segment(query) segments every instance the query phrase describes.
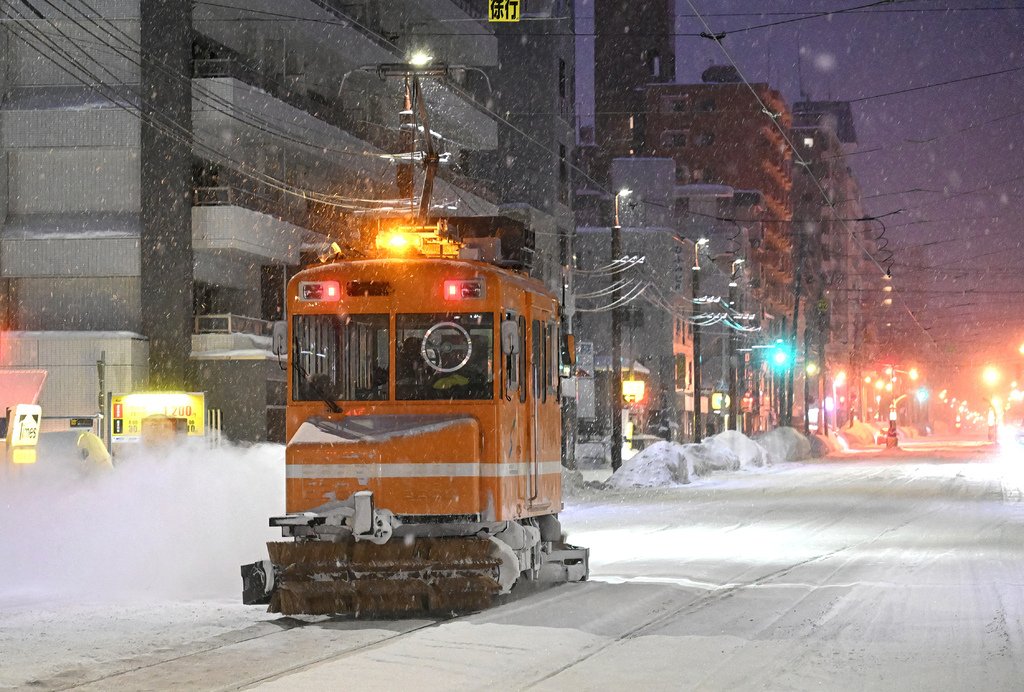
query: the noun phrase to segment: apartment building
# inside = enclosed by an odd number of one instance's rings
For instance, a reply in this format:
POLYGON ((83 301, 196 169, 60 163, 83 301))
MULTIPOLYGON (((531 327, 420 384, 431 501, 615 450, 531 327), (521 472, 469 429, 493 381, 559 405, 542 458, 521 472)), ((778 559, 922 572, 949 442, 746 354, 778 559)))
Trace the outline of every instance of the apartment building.
MULTIPOLYGON (((401 127, 405 80, 389 78, 386 66, 404 62, 417 50, 450 67, 444 76, 421 79, 433 139, 443 161, 432 199, 431 217, 488 217, 514 206, 523 220, 534 270, 557 287, 572 231, 570 206, 512 194, 494 172, 503 144, 496 91, 511 77, 498 67, 505 50, 484 16, 485 5, 457 0, 347 4, 331 0, 259 0, 239 6, 178 0, 76 0, 66 3, 5 4, 0 53, 0 366, 43 368, 50 372, 41 402, 51 422, 98 413, 97 360, 105 363, 105 389, 120 393, 146 388, 205 391, 208 406, 222 410, 224 431, 235 440, 280 439, 285 372, 269 351, 269 322, 281 317, 283 285, 305 257, 316 257, 334 240, 351 242, 382 215, 410 211, 397 165, 409 142, 401 127)), ((564 126, 550 125, 548 174, 558 179, 560 153, 555 140, 570 144, 564 126)), ((573 69, 571 47, 546 50, 548 75, 573 69)), ((557 104, 557 80, 550 81, 550 103, 557 104)))

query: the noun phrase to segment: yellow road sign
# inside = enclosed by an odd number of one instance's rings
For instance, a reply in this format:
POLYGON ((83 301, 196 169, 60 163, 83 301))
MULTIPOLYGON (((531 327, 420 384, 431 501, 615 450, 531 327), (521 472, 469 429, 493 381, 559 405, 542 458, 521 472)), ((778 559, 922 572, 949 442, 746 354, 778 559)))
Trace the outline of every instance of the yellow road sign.
POLYGON ((491 22, 516 22, 520 21, 520 0, 488 0, 488 20, 491 22))
POLYGON ((185 421, 187 436, 203 436, 205 432, 205 398, 203 393, 165 392, 141 392, 129 394, 112 394, 110 402, 110 438, 112 442, 134 442, 139 440, 142 434, 143 420, 152 416, 157 416, 185 421))

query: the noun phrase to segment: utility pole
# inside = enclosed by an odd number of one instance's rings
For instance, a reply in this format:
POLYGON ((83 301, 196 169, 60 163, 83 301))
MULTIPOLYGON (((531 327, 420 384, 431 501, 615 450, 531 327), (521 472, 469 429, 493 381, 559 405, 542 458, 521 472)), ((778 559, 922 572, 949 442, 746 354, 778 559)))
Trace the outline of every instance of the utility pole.
MULTIPOLYGON (((742 430, 739 422, 738 381, 738 333, 736 329, 730 328, 728 343, 728 382, 729 410, 729 427, 735 430, 742 430)), ((739 311, 736 305, 738 288, 737 275, 737 267, 743 263, 742 259, 733 260, 730 281, 728 285, 728 298, 730 310, 739 311)))
POLYGON ((700 314, 700 304, 696 302, 700 295, 700 248, 706 243, 706 239, 700 239, 695 244, 695 258, 692 270, 692 291, 693 305, 692 309, 693 319, 693 374, 694 408, 693 418, 694 436, 694 442, 700 442, 703 436, 701 414, 701 336, 698 318, 700 314))
MULTIPOLYGON (((611 380, 609 388, 609 407, 611 419, 611 465, 613 473, 622 466, 622 382, 621 357, 621 309, 618 304, 621 298, 619 281, 615 280, 612 285, 611 300, 611 331, 612 347, 611 380)), ((622 254, 621 245, 621 228, 619 216, 619 198, 630 194, 630 190, 624 189, 614 195, 614 220, 611 232, 611 261, 613 265, 618 262, 622 254)))
POLYGON ((790 342, 793 349, 793 356, 788 373, 784 375, 786 382, 785 410, 782 423, 786 426, 792 426, 792 422, 795 393, 795 381, 796 353, 802 285, 802 272, 805 248, 805 230, 800 229, 795 267, 794 288, 794 302, 793 319, 790 342))

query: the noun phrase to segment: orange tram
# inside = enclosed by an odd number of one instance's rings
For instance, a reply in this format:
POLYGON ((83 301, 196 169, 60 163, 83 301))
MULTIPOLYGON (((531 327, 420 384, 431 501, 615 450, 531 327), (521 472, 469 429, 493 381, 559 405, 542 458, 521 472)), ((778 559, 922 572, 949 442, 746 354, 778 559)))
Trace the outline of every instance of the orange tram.
POLYGON ((433 257, 403 255, 336 262, 300 271, 288 284, 287 323, 275 328, 275 351, 287 351, 289 368, 286 464, 286 516, 271 519, 288 540, 268 544, 270 559, 242 567, 244 601, 270 604, 271 610, 287 613, 350 613, 361 617, 420 611, 457 611, 484 607, 519 580, 573 581, 587 578, 587 550, 564 544, 556 514, 561 510, 561 419, 558 378, 571 357, 571 339, 560 339, 558 302, 540 282, 492 263, 440 253, 433 257))

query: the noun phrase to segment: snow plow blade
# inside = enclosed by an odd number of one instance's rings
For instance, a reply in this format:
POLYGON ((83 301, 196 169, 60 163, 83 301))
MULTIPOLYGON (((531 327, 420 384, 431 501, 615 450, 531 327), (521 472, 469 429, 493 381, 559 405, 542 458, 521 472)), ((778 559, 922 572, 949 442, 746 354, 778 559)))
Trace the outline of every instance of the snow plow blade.
POLYGON ((492 555, 492 541, 475 537, 395 539, 382 544, 368 542, 288 541, 267 543, 270 560, 242 567, 247 602, 259 603, 260 590, 269 597, 269 611, 289 615, 346 614, 361 618, 472 611, 487 608, 500 590, 497 578, 500 560, 492 555))

